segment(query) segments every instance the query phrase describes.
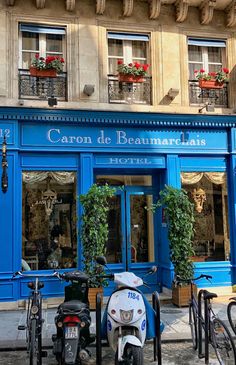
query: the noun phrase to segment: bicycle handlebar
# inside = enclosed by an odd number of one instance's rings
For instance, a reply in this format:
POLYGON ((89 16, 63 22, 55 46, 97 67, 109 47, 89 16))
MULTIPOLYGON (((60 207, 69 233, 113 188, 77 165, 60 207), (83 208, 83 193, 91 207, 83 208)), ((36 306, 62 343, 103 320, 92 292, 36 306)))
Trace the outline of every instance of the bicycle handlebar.
POLYGON ((211 278, 212 280, 212 276, 203 274, 201 274, 201 275, 195 278, 190 279, 186 279, 182 278, 181 277, 177 275, 176 278, 176 280, 174 281, 179 282, 185 282, 190 283, 201 279, 204 278, 209 281, 210 281, 211 278))
POLYGON ((12 278, 15 278, 16 276, 27 277, 36 277, 34 278, 39 277, 58 277, 58 279, 60 274, 57 272, 55 272, 51 274, 38 274, 28 273, 28 274, 21 271, 18 271, 13 274, 12 278))

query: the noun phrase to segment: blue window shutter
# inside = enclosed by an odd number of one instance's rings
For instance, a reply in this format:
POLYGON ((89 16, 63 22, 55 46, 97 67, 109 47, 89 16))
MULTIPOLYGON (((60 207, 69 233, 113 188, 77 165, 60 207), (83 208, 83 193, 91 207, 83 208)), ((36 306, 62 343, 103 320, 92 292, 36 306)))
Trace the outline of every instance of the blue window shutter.
POLYGON ((212 47, 225 48, 226 46, 226 41, 224 40, 206 39, 188 38, 188 45, 202 46, 207 47, 212 47))
POLYGON ((20 31, 25 32, 35 33, 54 34, 65 35, 66 33, 65 28, 61 27, 53 27, 55 28, 44 26, 36 25, 24 24, 20 24, 20 31))
POLYGON ((145 34, 138 34, 124 33, 112 32, 108 32, 107 36, 109 40, 110 39, 127 40, 145 41, 148 42, 149 40, 149 36, 145 34))

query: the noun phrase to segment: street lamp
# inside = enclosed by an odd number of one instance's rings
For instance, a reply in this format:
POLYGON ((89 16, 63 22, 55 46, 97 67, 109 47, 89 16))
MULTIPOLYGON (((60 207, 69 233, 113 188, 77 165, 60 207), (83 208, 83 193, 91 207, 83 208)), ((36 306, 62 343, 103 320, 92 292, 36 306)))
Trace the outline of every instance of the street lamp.
POLYGON ((8 186, 8 180, 7 169, 8 165, 7 160, 7 149, 6 136, 4 135, 2 146, 2 173, 1 182, 2 192, 5 193, 7 192, 8 186))

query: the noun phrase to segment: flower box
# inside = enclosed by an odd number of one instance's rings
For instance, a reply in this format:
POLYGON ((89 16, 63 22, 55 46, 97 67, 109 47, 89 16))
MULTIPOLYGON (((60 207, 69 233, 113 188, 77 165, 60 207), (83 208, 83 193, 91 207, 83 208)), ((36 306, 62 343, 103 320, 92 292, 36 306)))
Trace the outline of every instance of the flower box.
POLYGON ((207 80, 199 79, 199 87, 203 89, 220 89, 224 87, 224 82, 220 83, 215 80, 207 80))
POLYGON ((57 77, 57 73, 55 69, 46 69, 40 70, 36 68, 32 67, 30 67, 30 75, 36 77, 57 77))
POLYGON ((146 80, 141 76, 138 76, 126 74, 119 74, 118 77, 119 82, 136 83, 142 83, 146 80))

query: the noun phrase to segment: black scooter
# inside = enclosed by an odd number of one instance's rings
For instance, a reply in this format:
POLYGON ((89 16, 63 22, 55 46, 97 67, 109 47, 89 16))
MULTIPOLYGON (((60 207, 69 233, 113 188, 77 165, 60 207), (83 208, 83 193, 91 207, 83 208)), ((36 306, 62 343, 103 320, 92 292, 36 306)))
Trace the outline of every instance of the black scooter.
POLYGON ((88 284, 89 278, 83 271, 75 271, 71 272, 66 272, 62 274, 57 273, 59 278, 72 283, 65 287, 65 298, 64 303, 60 304, 57 310, 57 314, 55 318, 55 322, 57 333, 52 336, 53 346, 53 352, 57 360, 59 365, 66 365, 64 364, 76 365, 81 364, 81 361, 88 360, 90 356, 90 353, 86 347, 95 340, 95 336, 91 336, 90 333, 89 328, 91 321, 88 298, 88 284))

